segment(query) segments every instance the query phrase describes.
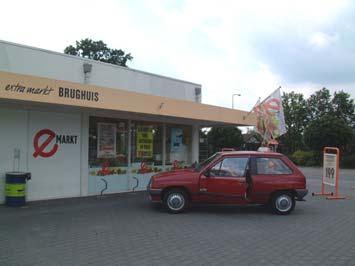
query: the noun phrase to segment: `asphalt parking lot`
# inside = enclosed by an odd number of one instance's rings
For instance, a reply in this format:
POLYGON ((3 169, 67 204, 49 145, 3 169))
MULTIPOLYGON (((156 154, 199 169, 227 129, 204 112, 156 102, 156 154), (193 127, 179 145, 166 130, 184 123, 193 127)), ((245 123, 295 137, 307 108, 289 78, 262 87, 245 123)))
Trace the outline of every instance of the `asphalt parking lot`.
MULTIPOLYGON (((165 213, 159 206, 151 205, 148 201, 145 193, 131 193, 112 196, 61 200, 31 203, 25 208, 11 208, 0 205, 0 266, 37 265, 220 265, 355 265, 355 170, 341 170, 341 193, 350 197, 350 200, 332 201, 308 195, 305 202, 297 202, 295 211, 290 216, 277 216, 260 206, 195 206, 187 213, 175 215, 165 213)), ((320 190, 321 168, 303 168, 311 192, 320 190)))

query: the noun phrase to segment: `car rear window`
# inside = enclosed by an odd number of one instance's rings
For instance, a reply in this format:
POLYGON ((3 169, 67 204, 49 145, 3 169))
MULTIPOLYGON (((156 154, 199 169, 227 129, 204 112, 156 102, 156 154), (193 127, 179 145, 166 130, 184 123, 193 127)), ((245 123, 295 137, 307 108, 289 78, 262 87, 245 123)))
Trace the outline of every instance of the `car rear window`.
POLYGON ((261 158, 256 158, 257 174, 270 174, 274 175, 283 174, 292 174, 292 169, 287 166, 281 159, 277 158, 259 157, 261 158))

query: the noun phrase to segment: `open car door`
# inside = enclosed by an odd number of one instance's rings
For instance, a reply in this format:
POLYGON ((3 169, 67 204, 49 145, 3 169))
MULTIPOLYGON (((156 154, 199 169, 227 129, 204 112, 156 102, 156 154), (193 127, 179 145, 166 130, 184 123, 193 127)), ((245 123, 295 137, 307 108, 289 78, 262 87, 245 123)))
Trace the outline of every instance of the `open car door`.
POLYGON ((243 203, 246 201, 245 197, 247 188, 247 184, 245 175, 247 167, 249 163, 249 157, 243 157, 231 156, 229 157, 224 157, 211 167, 202 173, 200 179, 200 200, 209 203, 226 203, 224 204, 243 203))

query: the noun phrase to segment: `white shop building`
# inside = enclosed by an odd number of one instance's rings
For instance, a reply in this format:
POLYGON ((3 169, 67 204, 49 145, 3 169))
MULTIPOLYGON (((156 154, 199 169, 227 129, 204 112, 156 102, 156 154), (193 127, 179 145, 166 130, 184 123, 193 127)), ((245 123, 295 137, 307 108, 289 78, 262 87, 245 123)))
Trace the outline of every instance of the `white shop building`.
POLYGON ((151 176, 157 172, 186 166, 198 160, 200 127, 218 125, 255 125, 255 118, 251 115, 246 116, 247 112, 203 104, 201 102, 201 85, 145 72, 22 45, 0 41, 0 203, 4 201, 5 172, 16 170, 31 172, 32 177, 27 186, 27 200, 37 200, 94 195, 144 190, 151 176))

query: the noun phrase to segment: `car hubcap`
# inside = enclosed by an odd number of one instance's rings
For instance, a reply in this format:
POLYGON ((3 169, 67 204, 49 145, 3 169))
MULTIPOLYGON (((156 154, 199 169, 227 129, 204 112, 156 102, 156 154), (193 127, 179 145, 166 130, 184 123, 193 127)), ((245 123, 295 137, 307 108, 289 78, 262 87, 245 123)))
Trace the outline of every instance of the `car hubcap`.
POLYGON ((183 208, 185 201, 183 195, 176 193, 172 194, 170 194, 168 198, 167 203, 169 208, 175 211, 177 211, 183 208))
POLYGON ((286 195, 280 195, 276 200, 276 208, 281 212, 286 212, 290 210, 292 206, 292 200, 290 196, 286 195))

